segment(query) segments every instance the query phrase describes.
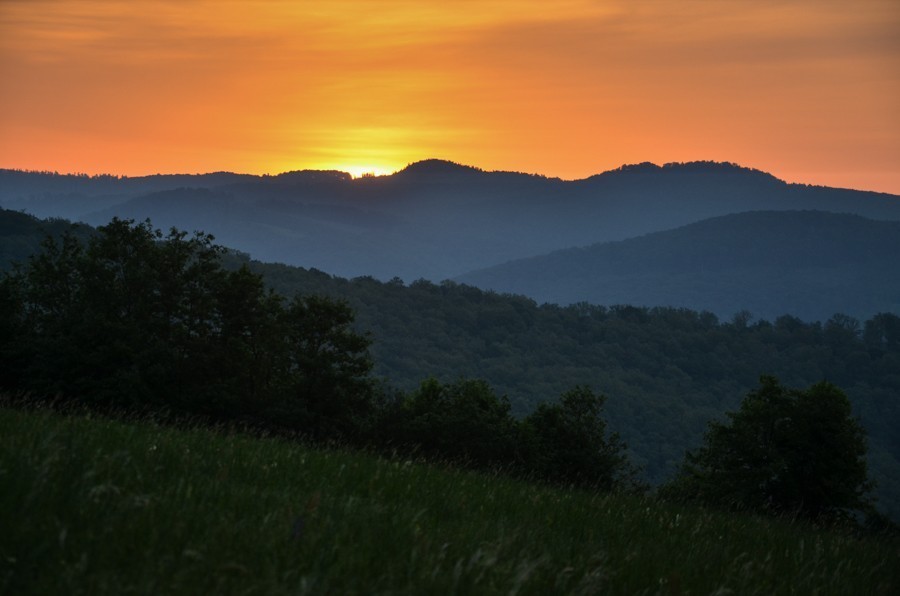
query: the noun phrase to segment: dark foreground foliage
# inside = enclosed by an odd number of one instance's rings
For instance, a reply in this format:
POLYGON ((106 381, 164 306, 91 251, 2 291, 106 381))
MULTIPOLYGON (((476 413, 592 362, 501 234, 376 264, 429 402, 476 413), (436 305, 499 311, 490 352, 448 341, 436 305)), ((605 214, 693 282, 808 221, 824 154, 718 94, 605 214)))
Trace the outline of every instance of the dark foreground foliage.
POLYGON ((356 312, 358 329, 372 330, 374 370, 403 391, 415 390, 425 375, 446 383, 462 377, 485 379, 499 394, 508 395, 512 414, 523 419, 543 403, 577 386, 591 387, 607 396, 603 416, 629 446, 629 457, 643 469, 643 479, 658 485, 676 474, 686 450, 701 445, 708 422, 738 408, 741 398, 756 387, 760 374, 774 375, 789 387, 807 388, 825 379, 842 388, 868 434, 868 460, 880 509, 900 520, 900 450, 896 430, 900 422, 900 315, 883 312, 863 322, 839 313, 822 322, 809 322, 786 314, 772 321, 755 319, 750 312, 739 312, 726 321, 710 313, 674 308, 641 308, 625 305, 539 305, 524 297, 492 293, 452 282, 380 282, 371 278, 343 279, 314 270, 251 262, 251 269, 264 275, 265 282, 286 295, 312 293, 347 299, 356 312))
POLYGON ((82 400, 99 409, 165 409, 222 420, 234 419, 261 420, 303 428, 312 435, 349 435, 355 430, 353 419, 361 415, 370 395, 368 339, 350 329, 353 315, 345 303, 316 297, 298 297, 288 303, 264 287, 260 278, 245 268, 227 272, 219 262, 223 249, 213 244, 212 236, 197 233, 192 237, 174 230, 165 236, 148 224, 114 220, 83 243, 70 234, 57 241, 49 238, 25 268, 1 280, 0 300, 6 303, 2 325, 7 331, 1 350, 9 365, 3 382, 8 390, 82 400))
POLYGON ((0 409, 0 593, 13 595, 80 594, 237 594, 867 594, 896 594, 900 585, 900 553, 896 540, 859 537, 841 530, 823 530, 802 522, 718 512, 659 502, 649 498, 542 486, 499 476, 329 449, 315 449, 278 439, 259 439, 201 429, 175 430, 148 422, 123 423, 102 418, 0 409))
POLYGON ((480 469, 498 469, 535 478, 609 489, 635 485, 623 442, 608 433, 600 412, 603 398, 582 387, 565 396, 560 404, 544 406, 523 422, 513 418, 507 398, 497 396, 485 382, 461 379, 444 385, 430 378, 406 396, 381 387, 371 374, 370 337, 353 329, 353 313, 344 301, 304 294, 288 300, 265 289, 261 277, 244 267, 228 270, 222 266, 223 249, 215 245, 211 236, 173 231, 166 235, 145 223, 114 220, 84 242, 70 234, 48 239, 26 266, 0 280, 2 389, 82 405, 104 412, 160 412, 302 436, 318 442, 338 442, 427 455, 432 458, 480 469))
POLYGON ((804 390, 786 389, 774 377, 762 377, 760 388, 748 394, 737 412, 728 414, 729 423, 711 422, 703 447, 687 454, 686 461, 677 477, 662 490, 663 494, 673 498, 727 508, 780 515, 794 515, 820 521, 835 521, 846 519, 850 513, 872 510, 865 494, 871 489, 865 460, 866 443, 863 429, 851 415, 849 402, 845 394, 832 384, 823 382, 804 390))

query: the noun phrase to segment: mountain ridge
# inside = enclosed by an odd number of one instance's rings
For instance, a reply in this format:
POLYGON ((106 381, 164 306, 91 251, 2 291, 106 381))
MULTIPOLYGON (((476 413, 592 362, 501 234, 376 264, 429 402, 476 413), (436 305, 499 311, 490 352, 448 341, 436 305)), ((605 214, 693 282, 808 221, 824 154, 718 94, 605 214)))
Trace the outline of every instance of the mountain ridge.
POLYGON ((458 282, 500 292, 524 295, 541 302, 559 303, 628 304, 639 306, 672 306, 708 310, 723 318, 745 310, 764 318, 773 318, 788 312, 808 320, 824 320, 838 311, 865 318, 879 312, 900 312, 900 281, 894 281, 895 258, 900 252, 900 222, 872 220, 856 215, 809 211, 755 211, 715 217, 681 227, 624 240, 565 249, 472 272, 453 279, 458 282))
POLYGON ((137 178, 71 176, 0 171, 0 207, 27 211, 40 217, 61 217, 100 226, 114 217, 151 220, 160 228, 205 229, 222 242, 263 260, 316 268, 346 277, 370 275, 383 280, 447 279, 516 259, 532 257, 567 248, 623 239, 674 228, 712 217, 752 210, 816 210, 853 213, 874 219, 900 220, 900 196, 878 193, 789 184, 763 172, 726 162, 689 162, 685 164, 635 164, 576 181, 512 172, 491 172, 445 160, 423 160, 391 175, 354 178, 338 171, 298 171, 262 176, 225 173, 137 178))
POLYGON ((698 160, 657 164, 653 162, 624 163, 618 167, 577 178, 564 178, 519 170, 491 170, 443 158, 424 158, 410 163, 390 174, 354 176, 342 170, 309 168, 268 174, 253 174, 222 170, 209 172, 187 173, 182 172, 135 175, 120 175, 109 173, 91 174, 10 168, 0 168, 0 176, 17 175, 35 175, 86 182, 99 180, 106 182, 166 180, 192 181, 217 180, 217 184, 229 183, 222 179, 231 178, 238 180, 256 179, 260 180, 296 177, 330 177, 342 181, 364 181, 374 178, 382 179, 405 175, 470 173, 485 174, 510 174, 568 182, 580 182, 624 174, 645 173, 660 173, 670 171, 695 172, 735 172, 748 173, 771 179, 787 185, 820 188, 830 188, 899 196, 895 194, 872 190, 837 187, 801 182, 788 182, 765 171, 728 161, 698 160))

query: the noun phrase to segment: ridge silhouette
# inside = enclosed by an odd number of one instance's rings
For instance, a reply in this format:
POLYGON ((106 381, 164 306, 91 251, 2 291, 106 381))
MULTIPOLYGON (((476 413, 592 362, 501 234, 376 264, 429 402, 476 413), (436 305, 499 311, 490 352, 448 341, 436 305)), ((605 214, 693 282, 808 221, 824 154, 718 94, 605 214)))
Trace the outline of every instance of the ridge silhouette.
POLYGON ((518 172, 487 171, 445 160, 431 159, 416 162, 391 175, 355 179, 338 171, 302 170, 262 176, 230 173, 159 175, 140 177, 92 176, 0 170, 0 206, 44 217, 60 217, 100 225, 115 217, 150 220, 159 227, 209 231, 219 241, 263 260, 316 268, 342 277, 371 276, 385 281, 397 277, 409 281, 421 278, 439 281, 511 261, 575 247, 620 240, 679 227, 714 217, 756 210, 811 210, 854 214, 873 219, 900 221, 900 196, 786 183, 767 173, 726 162, 702 162, 629 165, 590 177, 571 181, 518 172))

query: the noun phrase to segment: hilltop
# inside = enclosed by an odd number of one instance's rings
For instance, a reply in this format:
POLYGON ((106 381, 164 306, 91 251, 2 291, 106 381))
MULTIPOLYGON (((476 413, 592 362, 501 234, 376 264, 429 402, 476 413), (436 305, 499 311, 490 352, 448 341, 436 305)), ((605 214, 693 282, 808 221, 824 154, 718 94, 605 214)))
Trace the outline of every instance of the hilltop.
POLYGON ((528 296, 540 302, 611 304, 680 307, 709 311, 724 319, 745 310, 757 317, 771 320, 787 313, 812 321, 825 320, 837 312, 863 318, 882 312, 900 313, 900 280, 896 275, 896 257, 900 252, 900 222, 872 220, 853 215, 808 211, 760 211, 716 217, 672 230, 620 241, 569 249, 511 262, 457 277, 456 281, 492 290, 528 296))
POLYGON ((424 160, 388 176, 354 178, 342 172, 301 171, 272 176, 256 176, 225 173, 122 178, 111 176, 95 177, 0 171, 0 206, 46 217, 63 217, 100 226, 114 216, 142 220, 149 217, 160 228, 201 229, 215 235, 219 241, 261 260, 315 268, 346 277, 369 275, 385 281, 397 277, 409 282, 421 278, 438 281, 514 260, 671 229, 713 217, 754 210, 813 210, 855 214, 874 219, 900 221, 900 197, 876 193, 788 184, 768 174, 728 163, 637 164, 572 182, 517 172, 492 172, 441 160, 424 160))

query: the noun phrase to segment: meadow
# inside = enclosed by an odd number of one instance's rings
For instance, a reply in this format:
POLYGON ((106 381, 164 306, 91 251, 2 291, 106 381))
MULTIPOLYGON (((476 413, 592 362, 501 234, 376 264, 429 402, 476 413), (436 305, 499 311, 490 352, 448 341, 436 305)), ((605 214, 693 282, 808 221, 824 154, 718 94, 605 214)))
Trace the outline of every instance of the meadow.
POLYGON ((650 497, 605 494, 533 484, 504 477, 344 450, 312 448, 288 440, 202 429, 178 429, 147 421, 122 422, 99 417, 3 407, 0 418, 0 593, 9 594, 596 594, 892 594, 900 588, 900 546, 896 542, 817 528, 793 521, 713 512, 662 503, 650 497))

